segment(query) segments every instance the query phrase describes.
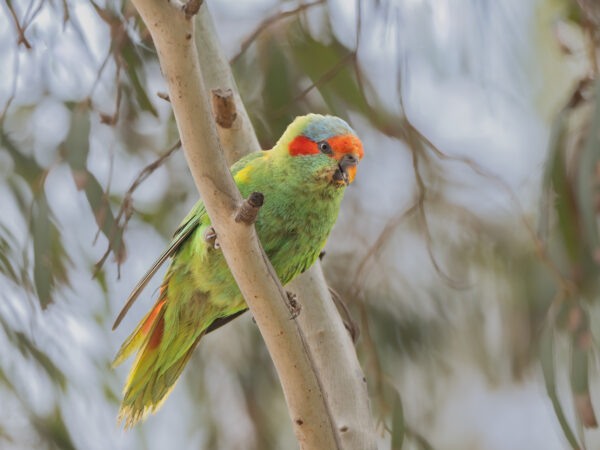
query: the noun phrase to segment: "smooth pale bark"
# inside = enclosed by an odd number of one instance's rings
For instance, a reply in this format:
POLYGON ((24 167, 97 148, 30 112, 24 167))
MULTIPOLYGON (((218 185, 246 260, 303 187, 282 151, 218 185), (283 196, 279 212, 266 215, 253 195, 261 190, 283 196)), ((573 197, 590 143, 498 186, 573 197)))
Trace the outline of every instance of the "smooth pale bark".
POLYGON ((327 292, 323 278, 307 282, 307 287, 299 286, 295 289, 302 299, 307 293, 299 319, 291 320, 283 289, 261 247, 253 226, 235 222, 234 218, 243 200, 228 169, 228 165, 220 145, 219 136, 228 152, 228 161, 234 161, 246 153, 258 149, 258 144, 227 64, 222 55, 206 7, 201 8, 199 22, 202 28, 194 40, 194 20, 187 19, 180 5, 161 0, 132 0, 153 37, 167 85, 184 150, 192 175, 217 233, 226 260, 251 310, 273 360, 281 382, 298 442, 303 449, 328 449, 341 448, 364 449, 375 448, 368 402, 361 372, 351 343, 327 292), (239 123, 226 131, 216 129, 211 112, 209 88, 232 88, 236 98, 239 123), (311 303, 329 303, 323 311, 312 310, 311 303), (200 66, 195 41, 202 59, 202 72, 200 66), (312 328, 313 315, 318 326, 312 328))
MULTIPOLYGON (((301 313, 297 318, 311 352, 314 366, 319 374, 334 424, 339 433, 339 439, 344 449, 372 449, 376 448, 373 424, 364 374, 358 361, 353 343, 332 300, 318 260, 309 270, 295 279, 287 288, 296 294, 302 307, 301 313)), ((230 164, 249 153, 260 150, 259 144, 241 99, 227 59, 223 53, 217 38, 216 31, 208 8, 202 7, 198 15, 195 35, 203 78, 208 89, 229 89, 233 92, 237 113, 237 118, 232 128, 218 128, 223 149, 230 164)))

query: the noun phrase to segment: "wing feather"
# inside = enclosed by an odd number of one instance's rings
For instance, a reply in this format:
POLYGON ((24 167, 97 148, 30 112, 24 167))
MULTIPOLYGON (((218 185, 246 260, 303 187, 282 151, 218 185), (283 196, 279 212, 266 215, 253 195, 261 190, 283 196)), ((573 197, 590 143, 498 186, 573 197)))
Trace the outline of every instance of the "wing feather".
POLYGON ((182 223, 175 232, 172 240, 170 244, 163 252, 135 287, 129 296, 124 306, 114 322, 112 329, 115 330, 119 325, 129 310, 148 283, 165 261, 175 253, 197 227, 205 213, 205 209, 202 202, 198 202, 186 217, 182 223))
MULTIPOLYGON (((156 272, 168 258, 172 256, 191 234, 196 229, 202 218, 207 213, 203 204, 200 200, 185 218, 175 232, 171 242, 144 276, 138 283, 129 296, 123 308, 117 317, 112 328, 114 331, 118 326, 145 287, 156 272)), ((231 174, 235 175, 252 161, 258 158, 266 156, 268 152, 260 151, 247 155, 231 166, 231 174)))

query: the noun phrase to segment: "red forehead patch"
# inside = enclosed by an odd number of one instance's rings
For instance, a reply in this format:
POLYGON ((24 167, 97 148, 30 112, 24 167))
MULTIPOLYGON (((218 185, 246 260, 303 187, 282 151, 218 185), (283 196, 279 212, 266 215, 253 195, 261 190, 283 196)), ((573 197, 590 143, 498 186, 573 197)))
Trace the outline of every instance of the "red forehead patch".
POLYGON ((302 135, 300 135, 290 142, 288 148, 290 156, 306 155, 310 155, 319 153, 319 150, 317 144, 306 137, 302 135))
MULTIPOLYGON (((342 135, 333 137, 327 140, 335 154, 343 154, 352 153, 358 155, 361 160, 364 154, 364 153, 361 141, 354 135, 342 135)), ((288 148, 290 156, 308 155, 312 155, 320 153, 317 143, 302 135, 300 135, 290 142, 288 148)))

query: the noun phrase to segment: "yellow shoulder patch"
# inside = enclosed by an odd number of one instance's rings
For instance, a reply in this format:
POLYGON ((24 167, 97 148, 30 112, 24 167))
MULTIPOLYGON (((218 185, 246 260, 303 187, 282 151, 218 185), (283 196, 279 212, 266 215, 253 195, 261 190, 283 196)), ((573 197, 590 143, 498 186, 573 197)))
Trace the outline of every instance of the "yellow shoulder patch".
POLYGON ((251 177, 251 173, 253 166, 251 163, 250 165, 237 172, 234 178, 239 182, 242 183, 246 183, 250 181, 251 177))

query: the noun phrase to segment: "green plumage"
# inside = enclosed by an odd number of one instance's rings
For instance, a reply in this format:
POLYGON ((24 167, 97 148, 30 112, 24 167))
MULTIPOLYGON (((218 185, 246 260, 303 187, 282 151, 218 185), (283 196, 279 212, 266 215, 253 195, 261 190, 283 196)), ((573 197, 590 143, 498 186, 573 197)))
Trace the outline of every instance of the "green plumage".
MULTIPOLYGON (((205 240, 205 233, 211 224, 202 202, 198 202, 176 231, 171 244, 136 288, 125 311, 160 265, 170 256, 171 262, 163 282, 157 303, 122 346, 114 362, 118 364, 134 352, 138 353, 125 388, 120 417, 128 427, 142 419, 147 412, 157 410, 171 390, 201 337, 248 308, 230 272, 220 249, 216 249, 205 240)), ((326 116, 311 115, 298 118, 292 123, 272 150, 250 154, 232 166, 232 174, 244 198, 256 191, 263 193, 265 199, 256 222, 256 230, 264 249, 281 281, 284 285, 313 264, 318 257, 336 220, 346 184, 333 181, 333 175, 339 166, 335 156, 351 150, 334 148, 333 156, 321 153, 291 156, 290 146, 297 137, 304 135, 309 141, 295 141, 305 146, 299 149, 308 152, 312 147, 311 136, 304 133, 317 125, 320 134, 333 137, 343 134, 355 136, 353 132, 342 120, 326 116)))

